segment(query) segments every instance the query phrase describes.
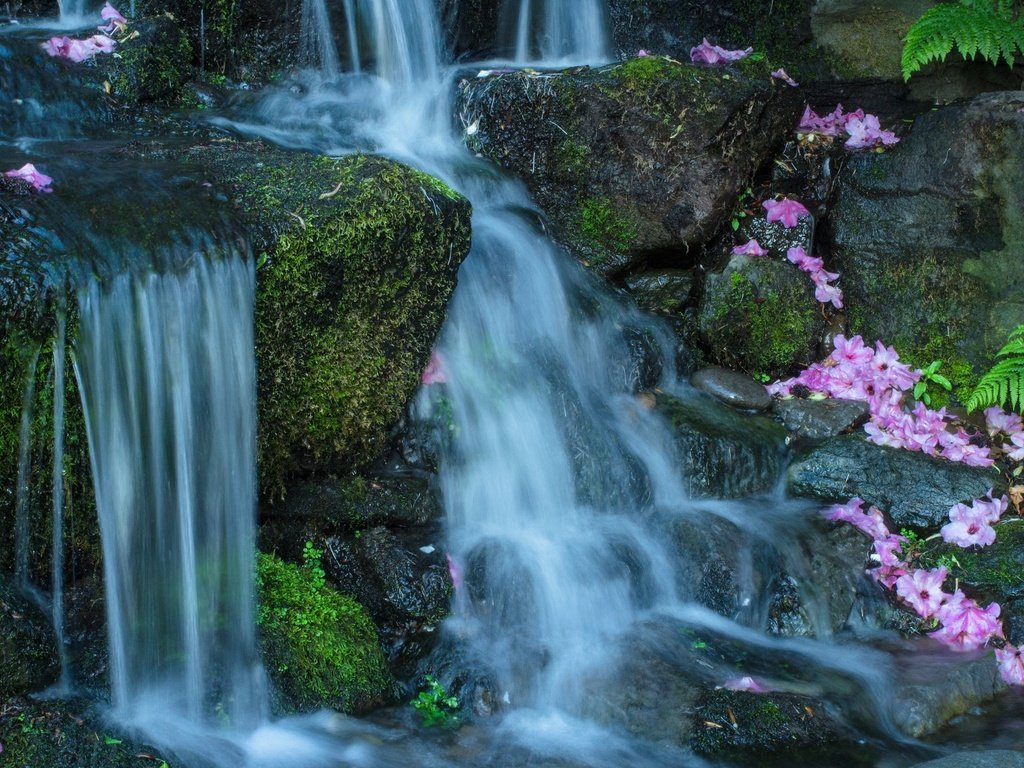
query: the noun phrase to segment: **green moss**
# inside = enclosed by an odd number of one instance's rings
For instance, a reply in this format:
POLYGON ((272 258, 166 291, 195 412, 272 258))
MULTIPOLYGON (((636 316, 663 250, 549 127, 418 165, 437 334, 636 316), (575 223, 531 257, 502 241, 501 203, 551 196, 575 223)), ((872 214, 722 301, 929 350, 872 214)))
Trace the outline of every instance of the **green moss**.
POLYGON ((616 210, 611 200, 604 198, 592 198, 582 200, 580 205, 579 226, 581 234, 595 245, 619 251, 628 251, 636 239, 637 231, 631 220, 616 210))
POLYGON ((193 50, 187 35, 170 17, 161 16, 138 23, 140 36, 119 45, 116 57, 111 59, 108 76, 113 92, 122 99, 131 104, 146 102, 172 103, 179 97, 182 87, 191 73, 193 50))
POLYGON ((324 583, 322 570, 310 563, 302 567, 287 563, 272 555, 260 553, 257 558, 258 626, 264 660, 284 707, 293 711, 309 711, 327 707, 347 712, 360 712, 384 703, 391 697, 393 682, 380 647, 375 627, 363 608, 354 600, 338 593, 324 583))
POLYGON ((565 179, 578 181, 586 177, 588 166, 588 160, 591 154, 589 146, 568 136, 554 148, 554 170, 555 174, 565 179))

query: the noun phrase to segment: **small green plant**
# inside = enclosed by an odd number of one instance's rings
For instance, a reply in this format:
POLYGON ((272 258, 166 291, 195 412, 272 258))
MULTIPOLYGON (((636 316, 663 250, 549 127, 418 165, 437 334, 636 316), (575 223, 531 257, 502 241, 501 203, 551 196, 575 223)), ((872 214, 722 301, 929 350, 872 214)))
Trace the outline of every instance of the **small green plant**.
POLYGON ((742 219, 746 218, 748 215, 746 208, 753 199, 753 191, 751 187, 747 187, 740 195, 730 221, 731 228, 734 232, 738 230, 742 219))
POLYGON ((410 704, 418 711, 425 726, 451 726, 457 723, 458 717, 459 699, 455 696, 450 696, 442 685, 434 678, 428 675, 425 679, 427 684, 426 690, 420 692, 410 704))
POLYGON ((968 411, 995 405, 1003 407, 1008 404, 1012 409, 1019 412, 1024 401, 1022 397, 1022 380, 1024 380, 1024 323, 1010 332, 1007 343, 1000 349, 996 356, 999 360, 983 376, 966 401, 968 411))
POLYGON ((959 3, 942 3, 927 10, 908 30, 901 59, 901 67, 905 81, 926 64, 933 61, 944 61, 954 46, 963 57, 972 59, 979 54, 994 65, 1002 59, 1012 67, 1016 54, 1024 52, 1024 21, 1021 16, 1022 7, 1020 0, 959 0, 959 3))
POLYGON ((946 377, 938 373, 938 369, 942 366, 942 360, 935 360, 921 370, 921 377, 915 385, 913 391, 913 395, 915 399, 922 402, 927 406, 931 406, 933 393, 929 391, 933 385, 949 393, 952 389, 952 384, 946 377))
POLYGON ((303 563, 310 580, 310 586, 317 591, 326 585, 326 574, 321 564, 322 550, 315 548, 311 541, 306 541, 304 545, 303 554, 303 563))

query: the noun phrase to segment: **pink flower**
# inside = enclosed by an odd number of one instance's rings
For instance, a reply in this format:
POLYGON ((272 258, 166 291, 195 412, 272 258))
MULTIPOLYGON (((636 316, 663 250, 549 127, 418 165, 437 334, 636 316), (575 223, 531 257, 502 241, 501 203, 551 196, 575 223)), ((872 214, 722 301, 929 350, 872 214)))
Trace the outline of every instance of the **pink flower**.
POLYGON ((938 631, 930 633, 930 636, 958 651, 969 651, 981 647, 993 636, 1002 636, 1002 626, 999 620, 1000 606, 996 603, 992 603, 983 610, 974 600, 966 599, 952 601, 938 612, 938 617, 943 626, 938 631))
MULTIPOLYGON (((823 260, 817 257, 808 256, 803 247, 798 246, 787 249, 787 259, 803 271, 812 272, 823 268, 823 260)), ((770 202, 766 201, 765 205, 770 202)), ((771 219, 770 213, 768 218, 771 219)))
POLYGON ((742 691, 758 693, 764 693, 769 691, 770 689, 752 677, 748 676, 731 679, 724 682, 719 688, 734 691, 742 691))
POLYGON ((889 538, 890 534, 886 526, 881 511, 872 506, 866 513, 862 509, 864 501, 856 496, 844 505, 835 505, 825 512, 828 520, 835 521, 841 521, 849 523, 866 534, 874 540, 885 540, 889 538))
POLYGON ((49 55, 66 58, 77 63, 84 61, 94 56, 98 53, 109 53, 113 52, 115 44, 114 40, 104 35, 95 35, 89 38, 80 40, 66 37, 55 37, 43 44, 43 48, 49 55))
POLYGON ((988 546, 994 542, 996 535, 995 529, 983 522, 973 521, 955 521, 943 526, 940 532, 944 541, 965 548, 972 546, 988 546))
POLYGON ((905 568, 900 566, 887 566, 883 565, 874 569, 870 569, 866 572, 874 579, 887 588, 892 589, 901 577, 905 576, 907 572, 905 568))
POLYGON ((1024 424, 1018 414, 1014 413, 1008 413, 998 406, 992 406, 984 411, 987 429, 990 436, 994 437, 1001 432, 1010 435, 1024 431, 1024 424))
POLYGON ((107 33, 113 32, 115 28, 119 28, 127 25, 127 19, 115 8, 108 2, 106 2, 100 13, 102 19, 108 22, 107 25, 99 27, 100 31, 107 33))
POLYGON ((1024 651, 1012 645, 1007 644, 1003 649, 996 649, 995 654, 1002 678, 1007 684, 1016 685, 1024 685, 1024 651))
POLYGON ((902 598, 923 618, 930 618, 937 612, 941 605, 945 594, 942 590, 942 585, 948 575, 946 568, 941 566, 931 570, 919 569, 898 578, 896 582, 896 592, 902 598))
POLYGON ((767 199, 762 204, 767 213, 768 222, 781 221, 785 228, 791 228, 796 226, 798 218, 810 216, 808 209, 800 203, 786 198, 780 200, 767 199))
POLYGON ((1024 460, 1024 431, 1019 431, 1010 436, 1011 443, 1009 444, 1004 444, 1003 449, 1006 453, 1007 457, 1014 461, 1020 461, 1024 460), (1016 448, 1010 450, 1010 444, 1016 448))
POLYGON ((798 87, 798 83, 789 76, 783 68, 781 68, 771 72, 771 77, 782 80, 792 87, 798 87))
POLYGON ((860 334, 848 339, 842 333, 834 337, 834 350, 830 357, 837 361, 846 361, 850 363, 861 364, 870 362, 874 356, 871 349, 865 346, 860 334))
POLYGON ((843 296, 842 291, 838 287, 826 284, 816 285, 815 292, 815 297, 819 302, 826 303, 832 303, 835 308, 839 309, 843 308, 843 296))
POLYGON ((52 192, 50 185, 54 179, 38 171, 32 163, 27 163, 19 169, 6 171, 5 176, 13 178, 18 178, 30 183, 36 191, 47 193, 52 192))
POLYGON ((429 361, 421 376, 421 384, 428 385, 446 383, 447 380, 444 369, 444 359, 436 349, 431 352, 431 356, 429 361))
POLYGON ((884 538, 875 540, 873 544, 878 561, 882 566, 897 567, 905 567, 905 564, 899 556, 902 552, 902 546, 907 542, 904 537, 897 535, 890 535, 884 538))
POLYGON ((690 55, 691 61, 695 63, 702 63, 710 65, 739 60, 747 56, 753 52, 752 48, 748 48, 741 50, 728 51, 716 45, 712 45, 705 37, 701 44, 690 49, 690 55))
POLYGON ((754 256, 765 256, 768 252, 763 248, 760 245, 756 239, 752 239, 742 246, 738 245, 732 248, 732 254, 742 254, 754 256))
POLYGON ((453 587, 457 590, 461 588, 464 582, 463 581, 462 570, 450 553, 446 554, 449 573, 452 581, 453 587))
POLYGON ((855 149, 871 147, 881 144, 888 146, 897 143, 899 140, 892 132, 881 130, 878 117, 874 115, 866 115, 862 118, 852 118, 847 120, 844 127, 849 137, 844 146, 849 149, 855 149))
POLYGON ((648 51, 644 49, 640 49, 637 54, 637 57, 649 57, 650 55, 648 51))

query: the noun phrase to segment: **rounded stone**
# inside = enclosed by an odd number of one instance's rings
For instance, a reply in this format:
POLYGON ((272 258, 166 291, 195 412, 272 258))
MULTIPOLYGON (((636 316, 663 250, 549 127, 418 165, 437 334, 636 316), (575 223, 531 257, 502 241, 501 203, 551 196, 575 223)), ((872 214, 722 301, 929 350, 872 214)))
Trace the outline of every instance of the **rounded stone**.
POLYGON ((764 386, 745 374, 719 367, 712 367, 699 370, 691 378, 690 384, 732 407, 756 410, 765 410, 769 408, 771 400, 764 386))

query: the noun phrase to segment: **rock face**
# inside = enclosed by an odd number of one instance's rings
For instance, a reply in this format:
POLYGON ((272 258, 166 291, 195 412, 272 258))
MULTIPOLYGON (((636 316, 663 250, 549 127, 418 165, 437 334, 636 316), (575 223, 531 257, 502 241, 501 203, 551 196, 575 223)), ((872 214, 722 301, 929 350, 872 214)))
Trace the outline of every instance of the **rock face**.
POLYGON ((766 410, 772 402, 764 386, 749 377, 737 372, 719 368, 707 368, 697 371, 691 378, 691 383, 697 388, 715 397, 726 404, 738 408, 756 410, 766 410))
POLYGON ((943 659, 944 663, 937 667, 942 673, 935 674, 936 665, 932 667, 926 680, 903 680, 897 689, 895 705, 893 709, 896 724, 904 734, 914 738, 919 738, 936 732, 951 719, 990 699, 1003 688, 996 665, 989 653, 981 657, 965 661, 957 659, 955 663, 948 663, 948 659, 943 659))
POLYGON ((457 108, 467 127, 468 146, 520 176, 556 226, 556 233, 591 267, 607 275, 622 270, 644 252, 682 251, 711 237, 731 210, 734 200, 752 172, 793 125, 803 105, 782 90, 761 63, 745 61, 725 68, 704 68, 647 56, 597 70, 581 69, 541 75, 517 72, 463 82, 457 108))
POLYGON ((830 439, 794 460, 788 471, 788 486, 791 494, 831 502, 844 502, 855 496, 877 506, 891 518, 897 527, 935 528, 946 522, 949 509, 956 503, 982 497, 1000 481, 996 470, 976 468, 909 451, 874 445, 857 434, 830 439))
POLYGON ((418 384, 455 285, 457 269, 469 248, 469 202, 431 177, 386 159, 362 156, 333 159, 237 144, 196 147, 187 153, 230 196, 254 237, 254 249, 264 264, 257 272, 256 335, 259 434, 258 453, 262 489, 280 490, 286 477, 323 470, 365 467, 382 453, 391 426, 397 421, 418 384))
POLYGON ((834 399, 817 400, 794 398, 772 400, 772 410, 782 421, 787 430, 794 434, 797 438, 809 440, 820 440, 833 437, 864 424, 869 416, 869 405, 861 401, 834 399))
POLYGON ((49 620, 32 604, 21 596, 6 582, 0 579, 0 660, 4 673, 0 680, 0 698, 27 693, 36 693, 57 679, 59 672, 56 644, 49 620))
POLYGON ((768 491, 776 482, 782 469, 785 432, 780 426, 765 417, 744 415, 708 397, 696 394, 684 399, 662 394, 658 395, 656 409, 667 421, 685 484, 691 495, 699 497, 734 498, 768 491))
POLYGON ((961 752, 938 759, 917 764, 911 768, 1024 768, 1024 753, 1018 751, 994 750, 992 751, 975 751, 961 752))
POLYGON ((941 358, 943 373, 954 382, 954 392, 962 397, 979 373, 987 369, 1009 330, 1024 321, 1024 192, 1019 182, 1024 168, 1024 97, 1018 91, 988 94, 922 115, 898 146, 884 154, 853 153, 839 179, 838 194, 830 221, 836 271, 840 271, 852 330, 870 341, 880 339, 894 346, 906 360, 920 367, 941 358))

